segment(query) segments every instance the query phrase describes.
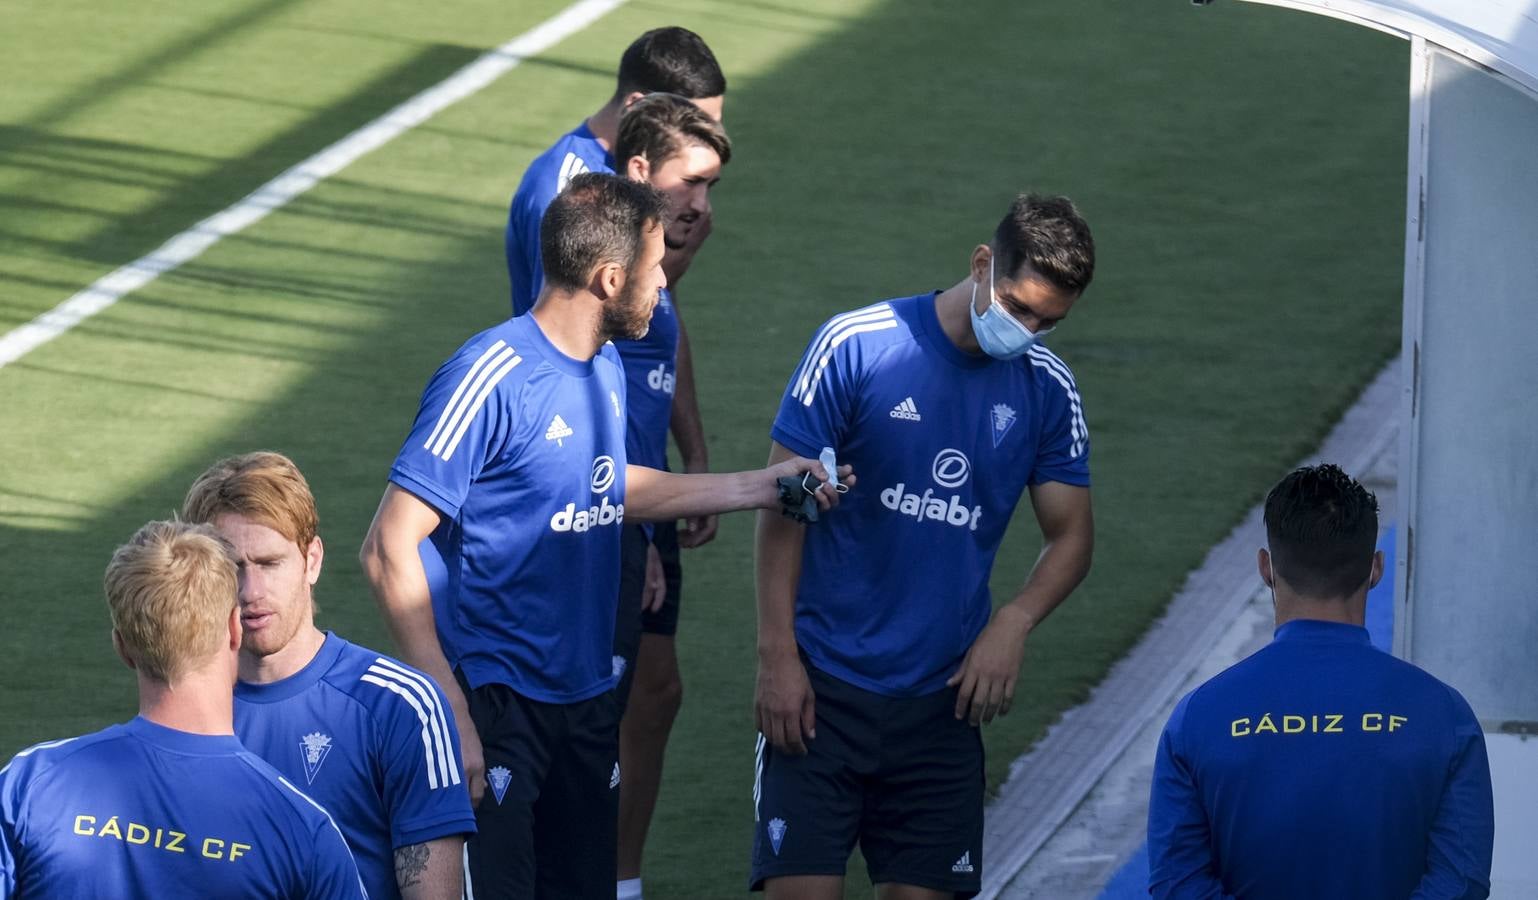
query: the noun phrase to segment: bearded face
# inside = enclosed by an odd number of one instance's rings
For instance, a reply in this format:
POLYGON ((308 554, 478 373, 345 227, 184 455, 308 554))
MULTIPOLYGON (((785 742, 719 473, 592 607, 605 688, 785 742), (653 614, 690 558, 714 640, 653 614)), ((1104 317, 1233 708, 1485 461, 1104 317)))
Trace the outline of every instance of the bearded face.
POLYGON ((627 274, 624 285, 616 295, 605 301, 600 322, 601 335, 606 339, 615 338, 636 340, 645 336, 649 329, 652 312, 667 281, 661 265, 665 251, 663 223, 653 222, 643 236, 642 247, 635 264, 627 274))

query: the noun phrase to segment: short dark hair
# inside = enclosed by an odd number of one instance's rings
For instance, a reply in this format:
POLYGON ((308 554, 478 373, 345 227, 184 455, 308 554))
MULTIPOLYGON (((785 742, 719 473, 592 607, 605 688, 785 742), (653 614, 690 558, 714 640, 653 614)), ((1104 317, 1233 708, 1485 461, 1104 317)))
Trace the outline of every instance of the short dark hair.
POLYGON ((1319 599, 1348 597, 1361 588, 1370 575, 1377 537, 1379 507, 1374 494, 1334 464, 1298 468, 1280 481, 1267 496, 1263 514, 1275 574, 1302 596, 1319 599))
POLYGON ((616 99, 634 92, 648 93, 668 92, 694 100, 722 96, 726 93, 726 80, 713 53, 699 35, 683 27, 671 26, 647 31, 630 44, 621 58, 617 78, 616 99))
POLYGON ((622 171, 632 157, 643 156, 655 166, 681 153, 688 143, 700 144, 716 152, 723 165, 729 162, 732 150, 731 142, 722 125, 685 98, 676 94, 654 93, 639 100, 626 110, 619 124, 613 156, 622 171))
POLYGON ((573 177, 563 191, 554 198, 541 219, 540 232, 541 257, 546 283, 567 290, 578 290, 584 287, 594 268, 605 263, 618 263, 629 273, 634 267, 641 249, 643 236, 651 223, 662 223, 666 205, 664 197, 649 185, 612 174, 587 172, 573 177))
POLYGON ((1016 278, 1023 264, 1030 269, 1026 274, 1040 276, 1059 289, 1078 295, 1087 288, 1093 277, 1095 255, 1093 238, 1090 229, 1071 200, 1065 197, 1020 193, 996 228, 991 245, 997 261, 996 270, 1000 277, 1016 278))

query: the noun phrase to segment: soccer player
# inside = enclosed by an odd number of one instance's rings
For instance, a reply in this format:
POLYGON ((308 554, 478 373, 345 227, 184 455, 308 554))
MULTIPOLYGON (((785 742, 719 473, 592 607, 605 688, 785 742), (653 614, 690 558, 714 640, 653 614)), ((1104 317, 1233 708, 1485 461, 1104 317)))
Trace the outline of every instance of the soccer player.
POLYGON ((255 452, 220 460, 196 479, 184 500, 182 517, 216 527, 235 549, 239 573, 241 623, 244 631, 235 696, 235 731, 242 742, 322 804, 342 827, 371 897, 413 900, 450 900, 461 897, 464 837, 476 828, 459 760, 458 735, 449 705, 433 680, 402 663, 316 628, 314 591, 324 558, 315 501, 306 479, 291 460, 277 453, 255 452))
MULTIPOLYGON (((681 703, 682 687, 674 643, 681 596, 681 571, 676 521, 625 526, 622 538, 620 591, 614 661, 620 672, 616 695, 622 720, 620 736, 621 783, 618 843, 617 900, 641 900, 641 853, 659 789, 666 741, 681 703), (639 679, 634 708, 627 705, 634 680, 639 679)), ((670 248, 683 246, 695 224, 711 215, 710 194, 731 154, 731 142, 720 124, 684 97, 653 93, 631 104, 621 120, 615 150, 622 175, 654 186, 669 202, 663 242, 670 248)), ((667 435, 672 418, 679 330, 668 289, 663 288, 645 336, 638 340, 614 340, 626 376, 626 451, 629 464, 667 469, 667 435)))
POLYGON ((1039 340, 1065 318, 1091 280, 1095 257, 1090 230, 1067 198, 1024 195, 1014 201, 989 240, 971 251, 969 276, 947 290, 888 300, 831 318, 814 336, 786 390, 772 432, 771 463, 830 445, 860 473, 864 488, 847 496, 837 515, 813 528, 760 515, 756 559, 759 625, 756 718, 759 730, 751 886, 777 898, 840 898, 847 860, 857 840, 884 900, 974 895, 981 887, 984 772, 980 725, 1009 710, 1027 636, 1087 574, 1093 542, 1088 463, 1089 442, 1079 393, 1069 368, 1039 340), (988 589, 991 566, 1019 497, 1027 490, 1045 544, 1015 598, 993 613, 988 589))
POLYGON ((241 626, 233 550, 211 527, 151 521, 115 552, 105 574, 114 648, 138 679, 139 716, 87 736, 47 742, 20 752, 0 773, 0 896, 32 899, 93 897, 222 898, 366 898, 366 894, 346 844, 329 815, 286 778, 243 747, 234 734, 232 708, 241 626))
MULTIPOLYGON (((793 458, 764 470, 727 474, 680 475, 625 463, 625 376, 610 337, 642 338, 666 280, 662 270, 665 200, 650 186, 609 174, 579 174, 551 204, 541 224, 545 285, 533 310, 472 337, 432 377, 361 552, 363 567, 404 656, 442 683, 458 718, 479 831, 468 843, 468 894, 498 897, 602 898, 615 895, 615 791, 619 782, 612 655, 618 591, 620 530, 625 521, 655 521, 780 505, 778 478, 824 472, 813 459, 793 458), (430 534, 447 561, 452 590, 430 597, 417 547, 430 534)), ((837 500, 832 485, 818 484, 813 494, 820 509, 837 500)))
MULTIPOLYGON (((696 33, 677 26, 650 30, 634 40, 621 57, 615 92, 601 108, 530 163, 513 197, 505 237, 514 315, 526 313, 538 298, 544 278, 539 226, 546 208, 573 176, 586 172, 616 172, 612 151, 625 108, 647 94, 663 92, 687 98, 718 122, 722 117, 726 80, 709 46, 696 33)), ((705 233, 685 234, 683 243, 669 249, 688 252, 685 256, 675 252, 666 272, 676 283, 705 233)), ((702 223, 708 229, 708 215, 702 223)))
POLYGON ((1235 898, 1253 900, 1311 897, 1484 898, 1489 894, 1494 828, 1491 778, 1481 727, 1463 696, 1427 673, 1371 646, 1364 624, 1366 595, 1382 576, 1383 554, 1375 550, 1378 522, 1376 497, 1339 468, 1328 464, 1294 470, 1271 490, 1263 507, 1268 546, 1258 551, 1258 573, 1274 595, 1276 634, 1271 644, 1195 689, 1178 703, 1167 724, 1157 750, 1149 813, 1150 893, 1157 898, 1235 898))
MULTIPOLYGON (((675 522, 660 522, 646 532, 628 528, 622 547, 624 589, 615 666, 623 666, 620 695, 625 721, 621 742, 626 776, 621 794, 618 900, 640 900, 641 856, 659 786, 666 743, 683 695, 675 648, 681 581, 679 549, 700 547, 713 539, 718 525, 713 515, 688 518, 681 534, 675 522), (638 636, 630 610, 637 588, 647 598, 638 636)), ((543 279, 538 226, 548 204, 573 175, 587 171, 629 174, 627 157, 616 164, 614 152, 626 109, 646 95, 662 92, 685 98, 713 120, 721 120, 727 82, 712 51, 698 34, 677 26, 650 30, 634 40, 621 56, 614 93, 597 111, 530 163, 512 200, 505 241, 514 316, 526 313, 539 293, 543 279)), ((633 441, 631 461, 659 469, 666 458, 666 429, 672 429, 684 473, 709 472, 709 458, 697 396, 691 347, 675 289, 713 228, 710 207, 688 202, 671 211, 663 267, 671 287, 658 304, 651 332, 643 342, 616 341, 631 382, 629 427, 636 438, 645 430, 643 456, 633 441), (654 415, 666 423, 662 431, 653 430, 654 415)), ((424 545, 422 555, 437 591, 444 580, 437 554, 424 545)), ((657 173, 648 171, 638 176, 657 185, 657 173)))

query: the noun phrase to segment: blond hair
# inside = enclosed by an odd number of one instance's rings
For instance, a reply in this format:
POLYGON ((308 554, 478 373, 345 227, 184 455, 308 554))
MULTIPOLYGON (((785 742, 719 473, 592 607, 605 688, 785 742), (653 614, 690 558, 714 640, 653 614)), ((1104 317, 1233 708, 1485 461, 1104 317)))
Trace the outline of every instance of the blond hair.
POLYGON ((238 601, 238 577, 233 547, 211 526, 171 521, 155 521, 142 526, 127 543, 117 549, 105 571, 104 588, 114 629, 136 669, 157 680, 170 684, 214 654, 229 637, 228 620, 238 601))
POLYGON ((318 533, 318 517, 314 497, 306 480, 292 460, 281 454, 268 451, 257 451, 220 460, 198 477, 189 490, 183 503, 182 518, 193 522, 212 523, 219 515, 236 514, 275 531, 292 541, 305 553, 318 533))

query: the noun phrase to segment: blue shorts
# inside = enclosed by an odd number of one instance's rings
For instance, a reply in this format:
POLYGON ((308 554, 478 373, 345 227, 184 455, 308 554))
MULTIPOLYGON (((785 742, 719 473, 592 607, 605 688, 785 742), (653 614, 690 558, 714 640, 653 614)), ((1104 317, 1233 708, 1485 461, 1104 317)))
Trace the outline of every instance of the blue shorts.
POLYGON ((853 846, 859 842, 872 883, 907 884, 971 897, 980 892, 985 778, 980 730, 954 717, 955 688, 919 697, 892 697, 867 691, 806 665, 814 695, 817 735, 803 757, 779 753, 759 735, 755 787, 755 823, 750 890, 761 890, 767 878, 796 875, 844 875, 853 846))

